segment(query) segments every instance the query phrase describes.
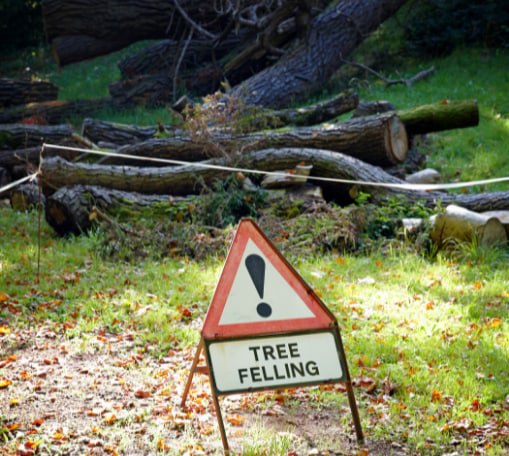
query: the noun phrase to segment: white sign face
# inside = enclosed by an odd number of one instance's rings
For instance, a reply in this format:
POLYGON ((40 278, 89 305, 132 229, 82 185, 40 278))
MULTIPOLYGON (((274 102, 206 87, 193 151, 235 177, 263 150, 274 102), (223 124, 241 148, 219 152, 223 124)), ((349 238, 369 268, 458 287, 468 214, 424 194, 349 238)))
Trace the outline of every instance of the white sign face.
POLYGON ((212 371, 216 387, 219 393, 239 392, 265 388, 317 383, 343 380, 343 371, 339 358, 335 338, 333 332, 322 332, 308 334, 276 336, 242 340, 211 342, 208 347, 212 371))
POLYGON ((283 276, 274 268, 254 242, 248 240, 241 262, 219 321, 220 325, 262 322, 295 319, 314 318, 314 314, 283 276))

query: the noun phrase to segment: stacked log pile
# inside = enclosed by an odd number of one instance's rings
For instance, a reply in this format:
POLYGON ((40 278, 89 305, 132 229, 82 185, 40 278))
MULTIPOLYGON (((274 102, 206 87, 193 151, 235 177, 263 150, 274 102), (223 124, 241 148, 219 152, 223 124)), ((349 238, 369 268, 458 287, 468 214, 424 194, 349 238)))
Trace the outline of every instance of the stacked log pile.
MULTIPOLYGON (((404 165, 415 134, 477 125, 479 119, 476 101, 450 102, 418 107, 412 110, 392 111, 337 121, 332 117, 347 109, 338 100, 347 100, 351 110, 357 106, 356 94, 348 93, 324 102, 297 110, 273 111, 264 110, 249 119, 250 126, 285 126, 281 129, 269 129, 245 133, 211 127, 204 136, 169 126, 143 127, 110 123, 89 118, 84 120, 80 137, 69 125, 48 126, 13 124, 0 126, 0 168, 4 176, 15 174, 19 164, 41 167, 43 191, 46 197, 46 220, 61 235, 86 231, 93 225, 98 213, 105 215, 113 206, 124 204, 142 206, 164 202, 171 205, 187 198, 194 198, 216 181, 226 179, 232 172, 231 168, 253 170, 260 172, 287 172, 305 168, 310 178, 318 177, 326 180, 313 183, 320 185, 326 198, 343 202, 352 202, 352 189, 370 194, 373 201, 379 203, 394 195, 402 195, 410 202, 424 201, 429 206, 454 204, 478 212, 509 209, 509 191, 474 195, 416 191, 399 188, 370 186, 365 182, 380 182, 388 184, 404 184, 404 180, 388 172, 396 165, 404 165), (96 143, 107 144, 110 152, 118 155, 97 158, 82 151, 48 148, 44 150, 42 163, 39 163, 41 143, 68 145, 92 150, 97 148, 96 143), (164 160, 173 160, 172 165, 164 160)), ((27 185, 11 193, 12 206, 20 209, 38 204, 34 186, 27 185)), ((271 183, 274 187, 303 185, 307 178, 292 179, 286 176, 271 183)), ((409 177, 409 182, 431 175, 433 183, 437 181, 437 172, 417 174, 409 177)), ((260 177, 244 172, 254 188, 262 184, 260 177)))

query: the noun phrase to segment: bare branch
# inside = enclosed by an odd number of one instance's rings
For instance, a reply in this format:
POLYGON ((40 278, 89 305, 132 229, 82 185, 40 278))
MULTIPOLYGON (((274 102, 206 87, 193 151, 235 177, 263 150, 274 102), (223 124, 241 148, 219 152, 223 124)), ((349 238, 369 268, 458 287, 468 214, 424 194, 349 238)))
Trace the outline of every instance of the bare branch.
POLYGON ((188 15, 184 9, 177 0, 173 0, 174 3, 176 8, 185 20, 196 30, 201 34, 204 35, 213 40, 217 40, 217 36, 202 27, 198 24, 191 18, 188 15))

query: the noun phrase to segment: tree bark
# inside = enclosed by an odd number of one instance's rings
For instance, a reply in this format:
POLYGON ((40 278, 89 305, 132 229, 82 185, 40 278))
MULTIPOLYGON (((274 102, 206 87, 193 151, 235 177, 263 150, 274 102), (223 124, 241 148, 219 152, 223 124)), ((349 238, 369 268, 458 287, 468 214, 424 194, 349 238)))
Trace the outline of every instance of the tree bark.
POLYGON ((53 194, 47 199, 45 216, 48 223, 59 235, 77 234, 88 231, 94 224, 90 213, 96 208, 102 211, 106 211, 110 208, 128 204, 131 210, 138 208, 152 205, 156 203, 171 205, 178 203, 186 199, 164 195, 148 195, 132 192, 127 192, 95 186, 85 185, 79 185, 70 187, 63 187, 53 194))
MULTIPOLYGON (((235 136, 223 134, 217 134, 201 138, 179 137, 151 140, 120 148, 117 153, 178 160, 197 161, 213 156, 243 153, 269 147, 294 147, 326 149, 347 154, 372 164, 383 166, 399 163, 405 160, 408 148, 408 142, 404 126, 394 112, 382 115, 359 118, 323 127, 301 127, 286 131, 268 131, 235 136)), ((107 159, 107 163, 124 163, 126 159, 107 159)), ((147 164, 140 160, 139 164, 147 164)), ((138 164, 133 160, 132 164, 138 164)))
POLYGON ((312 92, 320 89, 323 85, 342 64, 344 59, 374 30, 384 21, 392 15, 404 4, 406 0, 345 0, 336 3, 310 21, 306 39, 290 53, 284 56, 275 64, 256 74, 235 87, 233 93, 243 98, 249 104, 280 108, 289 102, 305 98, 312 92))
POLYGON ((481 245, 487 246, 498 245, 502 245, 507 243, 507 235, 504 225, 495 217, 474 212, 455 205, 448 205, 445 211, 432 218, 432 230, 430 234, 431 239, 441 248, 448 245, 452 242, 457 241, 470 242, 477 239, 481 245))
POLYGON ((263 129, 288 125, 303 126, 309 126, 319 124, 333 119, 356 108, 359 101, 357 93, 350 91, 345 91, 335 96, 314 104, 297 108, 290 108, 278 110, 262 110, 259 112, 255 111, 254 115, 249 116, 245 119, 240 118, 240 123, 245 122, 251 130, 263 129))
POLYGON ((44 142, 61 144, 64 142, 72 142, 74 133, 72 126, 68 124, 57 125, 55 126, 35 125, 13 124, 0 125, 0 150, 19 149, 29 148, 33 146, 40 146, 44 142))
POLYGON ((479 125, 479 112, 477 100, 448 101, 444 100, 443 102, 421 106, 404 110, 398 110, 397 113, 405 125, 409 136, 459 128, 465 128, 479 125))
MULTIPOLYGON (((10 168, 22 165, 26 166, 29 165, 38 166, 41 152, 41 146, 37 147, 33 147, 11 150, 0 150, 0 166, 4 166, 10 168)), ((67 160, 71 160, 81 155, 80 152, 64 150, 56 150, 48 148, 43 152, 44 158, 47 158, 55 156, 59 156, 67 160)), ((70 140, 71 141, 64 140, 64 145, 79 146, 74 141, 70 140)), ((62 144, 60 141, 58 144, 62 144)))
POLYGON ((25 79, 19 79, 19 80, 4 78, 0 78, 0 108, 4 108, 33 102, 39 102, 53 100, 57 99, 58 95, 58 87, 48 81, 25 79))
MULTIPOLYGON (((477 212, 509 209, 509 192, 496 192, 471 195, 416 191, 367 185, 361 182, 372 182, 398 184, 406 184, 404 181, 389 174, 381 169, 340 153, 322 150, 298 148, 283 148, 262 150, 243 155, 236 163, 224 158, 212 159, 201 164, 220 166, 235 166, 263 171, 274 171, 293 168, 301 163, 313 166, 309 180, 313 183, 313 176, 336 179, 360 181, 356 183, 328 182, 319 181, 333 199, 343 199, 353 185, 362 192, 370 194, 373 201, 383 203, 388 197, 401 196, 407 199, 409 203, 424 201, 428 206, 433 207, 438 204, 455 204, 477 212)), ((119 190, 153 194, 187 195, 200 192, 205 186, 209 187, 214 181, 224 179, 232 172, 202 167, 199 163, 174 167, 154 168, 138 168, 123 166, 109 166, 80 163, 70 163, 58 157, 46 159, 42 165, 42 177, 45 188, 56 188, 75 185, 97 185, 119 190)))
POLYGON ((112 101, 106 97, 101 99, 87 99, 66 101, 62 100, 58 100, 43 102, 37 102, 13 107, 0 111, 0 123, 4 124, 21 122, 28 123, 51 124, 60 123, 68 121, 71 117, 89 115, 111 105, 112 101))
POLYGON ((91 118, 85 118, 82 125, 82 135, 94 143, 104 142, 121 146, 121 145, 132 144, 148 140, 154 138, 158 130, 157 126, 140 127, 135 125, 122 124, 98 120, 91 118))
MULTIPOLYGON (((202 0, 178 0, 178 4, 186 14, 186 19, 175 6, 176 1, 158 0, 136 0, 128 2, 117 0, 92 0, 85 2, 77 0, 42 0, 41 5, 46 34, 53 47, 56 60, 60 66, 103 55, 123 48, 137 41, 151 39, 180 39, 190 27, 189 18, 196 24, 209 24, 217 34, 224 30, 225 20, 217 11, 215 3, 202 0)), ((243 5, 255 4, 254 1, 244 0, 243 5)))
POLYGON ((11 207, 16 211, 28 211, 37 208, 40 203, 43 208, 45 204, 45 196, 39 192, 39 186, 35 183, 26 183, 18 186, 12 190, 10 198, 11 207))

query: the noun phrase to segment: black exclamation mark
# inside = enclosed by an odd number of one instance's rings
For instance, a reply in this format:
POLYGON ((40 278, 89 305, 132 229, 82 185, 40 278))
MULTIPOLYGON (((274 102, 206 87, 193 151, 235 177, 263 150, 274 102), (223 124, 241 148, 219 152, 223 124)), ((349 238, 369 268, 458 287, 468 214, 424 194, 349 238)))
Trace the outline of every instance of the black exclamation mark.
MULTIPOLYGON (((252 254, 246 257, 245 263, 246 267, 258 293, 261 299, 263 299, 264 292, 265 272, 265 263, 262 257, 256 254, 252 254)), ((272 310, 270 305, 262 301, 256 308, 257 312, 261 317, 266 318, 270 317, 272 310)))

